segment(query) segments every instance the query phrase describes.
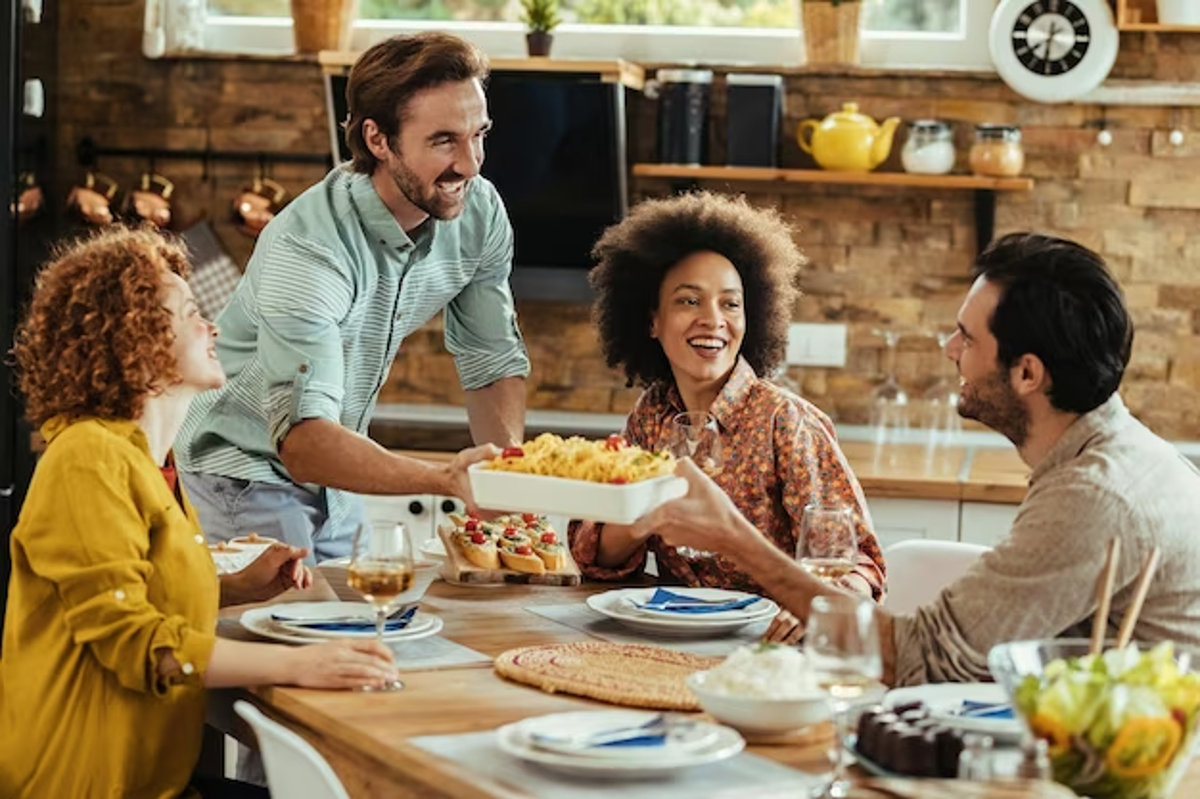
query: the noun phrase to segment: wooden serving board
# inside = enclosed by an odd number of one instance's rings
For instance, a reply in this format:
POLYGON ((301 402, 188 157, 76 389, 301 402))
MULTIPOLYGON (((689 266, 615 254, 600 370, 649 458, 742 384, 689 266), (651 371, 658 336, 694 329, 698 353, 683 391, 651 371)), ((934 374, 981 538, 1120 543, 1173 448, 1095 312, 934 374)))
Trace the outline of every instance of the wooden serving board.
MULTIPOLYGON (((453 538, 454 527, 442 526, 437 531, 446 552, 446 560, 444 567, 448 579, 463 583, 509 583, 570 586, 579 585, 581 581, 581 573, 568 548, 566 548, 566 564, 563 570, 538 574, 519 572, 507 568, 485 569, 470 563, 454 543, 453 538)), ((566 541, 565 531, 556 531, 565 545, 566 541)))

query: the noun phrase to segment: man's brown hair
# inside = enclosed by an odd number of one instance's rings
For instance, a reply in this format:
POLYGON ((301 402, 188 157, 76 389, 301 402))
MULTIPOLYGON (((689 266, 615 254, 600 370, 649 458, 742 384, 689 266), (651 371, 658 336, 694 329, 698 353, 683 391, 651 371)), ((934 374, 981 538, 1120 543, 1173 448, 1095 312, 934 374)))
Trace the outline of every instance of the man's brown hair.
POLYGON ((353 158, 353 170, 371 175, 379 162, 366 145, 363 130, 364 121, 371 119, 387 137, 390 148, 395 149, 395 140, 410 101, 419 92, 443 84, 474 80, 485 81, 489 72, 488 60, 483 52, 462 38, 444 32, 426 32, 417 34, 392 37, 369 48, 353 66, 346 87, 348 117, 345 127, 345 137, 353 158))

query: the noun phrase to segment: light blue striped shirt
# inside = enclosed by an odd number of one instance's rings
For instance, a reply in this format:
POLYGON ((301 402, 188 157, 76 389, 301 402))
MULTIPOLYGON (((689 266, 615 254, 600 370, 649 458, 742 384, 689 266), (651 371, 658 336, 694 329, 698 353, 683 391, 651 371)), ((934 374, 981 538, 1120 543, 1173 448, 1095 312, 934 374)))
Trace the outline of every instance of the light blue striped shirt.
MULTIPOLYGON (((290 428, 304 419, 323 418, 365 435, 381 387, 404 338, 445 308, 445 341, 465 390, 480 388, 506 377, 528 375, 529 361, 517 324, 509 284, 513 246, 512 230, 499 194, 487 180, 477 176, 468 185, 464 212, 453 221, 430 220, 409 238, 374 190, 370 177, 341 166, 295 199, 263 231, 237 290, 218 319, 217 353, 228 377, 227 386, 194 399, 175 446, 176 459, 181 470, 279 484, 293 483, 277 452, 290 428)), ((331 523, 345 518, 347 497, 340 491, 326 489, 331 523)))

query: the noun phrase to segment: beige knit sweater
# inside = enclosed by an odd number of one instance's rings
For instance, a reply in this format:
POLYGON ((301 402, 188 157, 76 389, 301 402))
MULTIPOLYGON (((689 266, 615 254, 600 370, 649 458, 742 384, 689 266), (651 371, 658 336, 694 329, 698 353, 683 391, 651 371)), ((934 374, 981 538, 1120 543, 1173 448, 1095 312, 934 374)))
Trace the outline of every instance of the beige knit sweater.
POLYGON ((1110 632, 1114 634, 1132 597, 1134 581, 1151 546, 1161 546, 1162 557, 1134 632, 1134 641, 1151 643, 1167 640, 1200 647, 1200 471, 1169 444, 1132 417, 1116 394, 1105 403, 1076 421, 1031 474, 1030 488, 1008 536, 933 602, 911 615, 895 618, 896 684, 988 680, 987 656, 992 645, 1013 640, 1061 637, 1089 637, 1096 600, 1095 583, 1105 561, 1107 540, 1115 536, 1121 539, 1121 555, 1109 619, 1110 632))

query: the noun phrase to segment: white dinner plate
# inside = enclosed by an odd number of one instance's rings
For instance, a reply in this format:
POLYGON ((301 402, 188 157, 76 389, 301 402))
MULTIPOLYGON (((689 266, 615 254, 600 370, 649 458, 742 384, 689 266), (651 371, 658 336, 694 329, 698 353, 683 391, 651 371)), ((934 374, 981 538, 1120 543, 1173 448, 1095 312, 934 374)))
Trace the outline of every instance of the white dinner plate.
POLYGON ((602 725, 606 728, 641 723, 653 717, 654 712, 614 710, 610 711, 587 711, 527 719, 498 728, 496 738, 499 749, 512 756, 566 774, 595 778, 637 779, 662 777, 678 770, 714 763, 735 756, 745 748, 745 742, 735 730, 721 725, 697 722, 697 728, 711 727, 712 736, 701 746, 671 750, 655 747, 656 753, 637 756, 628 753, 622 758, 585 756, 549 751, 535 747, 529 741, 529 730, 547 725, 560 728, 561 724, 575 724, 602 725), (562 716, 575 717, 564 722, 557 718, 562 716))
POLYGON ((537 749, 582 758, 627 761, 672 758, 710 747, 718 738, 717 725, 696 720, 681 714, 674 714, 674 729, 664 739, 662 744, 638 746, 603 746, 583 748, 570 743, 571 739, 616 730, 626 730, 650 723, 663 714, 649 712, 619 711, 589 711, 558 713, 527 719, 518 724, 518 735, 525 744, 537 749))
POLYGON ((928 709, 932 718, 942 724, 969 732, 985 734, 991 736, 998 741, 1019 741, 1026 730, 1018 717, 1000 719, 967 717, 960 715, 964 702, 1007 704, 1009 699, 1003 687, 994 683, 939 683, 892 689, 884 698, 883 705, 888 708, 914 701, 922 701, 928 709))
MULTIPOLYGON (((715 635, 738 629, 748 624, 769 620, 778 613, 779 607, 775 602, 764 597, 759 601, 743 609, 704 614, 686 614, 648 613, 638 609, 634 604, 646 602, 654 594, 655 588, 615 589, 591 596, 586 601, 590 608, 632 629, 651 633, 673 635, 715 635)), ((754 596, 746 593, 706 588, 678 588, 676 592, 703 599, 734 600, 754 596)))
MULTIPOLYGON (((315 643, 327 640, 373 638, 375 631, 324 631, 312 630, 301 632, 283 626, 270 617, 276 613, 309 618, 357 615, 367 618, 373 607, 365 603, 339 602, 321 602, 317 603, 285 603, 251 609, 244 612, 239 620, 243 627, 261 636, 290 643, 315 643)), ((392 643, 422 639, 437 634, 443 628, 443 622, 439 617, 419 611, 412 621, 402 630, 384 633, 385 642, 392 643)))

